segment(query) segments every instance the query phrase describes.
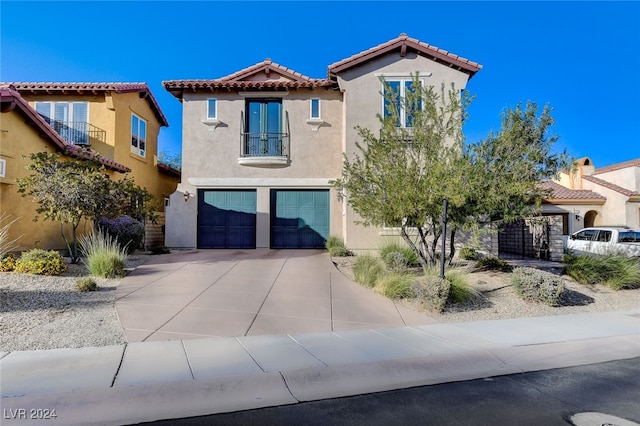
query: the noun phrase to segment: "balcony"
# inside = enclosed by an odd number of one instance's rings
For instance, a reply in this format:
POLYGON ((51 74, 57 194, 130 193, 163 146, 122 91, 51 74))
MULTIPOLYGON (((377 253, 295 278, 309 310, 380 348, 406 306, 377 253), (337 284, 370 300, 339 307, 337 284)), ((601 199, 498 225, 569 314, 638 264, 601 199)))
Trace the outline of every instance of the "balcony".
POLYGON ((94 142, 105 142, 106 138, 106 132, 103 130, 86 122, 65 122, 53 120, 47 120, 53 129, 67 142, 75 145, 90 146, 94 142))
POLYGON ((240 165, 255 166, 284 166, 288 165, 289 157, 289 133, 241 133, 241 148, 240 157, 238 161, 240 165))

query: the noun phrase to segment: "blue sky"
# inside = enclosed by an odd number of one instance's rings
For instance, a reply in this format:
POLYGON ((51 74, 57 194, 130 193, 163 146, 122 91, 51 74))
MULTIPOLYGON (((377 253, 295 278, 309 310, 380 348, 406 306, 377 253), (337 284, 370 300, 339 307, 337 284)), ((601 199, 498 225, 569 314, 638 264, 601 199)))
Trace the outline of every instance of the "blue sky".
POLYGON ((326 77, 327 65, 406 33, 410 36, 483 64, 483 68, 470 82, 467 90, 476 95, 465 130, 468 141, 473 142, 500 128, 500 115, 505 109, 528 100, 553 106, 559 143, 555 147, 575 157, 589 156, 598 167, 640 157, 640 2, 417 2, 337 2, 206 2, 158 2, 0 1, 0 81, 20 81, 147 82, 169 120, 170 127, 161 129, 160 148, 178 154, 181 146, 181 104, 163 88, 162 80, 221 77, 268 58, 311 77, 326 77))

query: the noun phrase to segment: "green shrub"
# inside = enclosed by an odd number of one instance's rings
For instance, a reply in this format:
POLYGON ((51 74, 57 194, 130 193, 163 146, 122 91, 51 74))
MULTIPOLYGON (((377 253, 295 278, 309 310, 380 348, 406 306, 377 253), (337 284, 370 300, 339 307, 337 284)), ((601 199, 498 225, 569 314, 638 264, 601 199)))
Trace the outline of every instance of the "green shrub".
POLYGON ((357 257, 352 269, 355 281, 364 286, 369 287, 373 287, 384 272, 384 265, 380 259, 370 255, 365 254, 357 256, 357 257))
POLYGON ((457 269, 452 269, 445 272, 445 276, 450 285, 450 289, 447 302, 452 303, 462 303, 471 302, 475 303, 482 299, 482 294, 470 285, 468 276, 464 271, 457 269))
POLYGON ((498 257, 493 255, 489 255, 481 259, 476 263, 475 268, 481 270, 491 270, 496 271, 511 272, 513 268, 504 260, 498 257))
POLYGON ((601 256, 582 256, 566 255, 562 258, 565 264, 565 273, 570 276, 578 282, 584 284, 603 284, 615 290, 627 288, 636 288, 640 287, 640 261, 638 259, 617 254, 609 254, 601 256))
POLYGON ((398 273, 404 273, 408 270, 409 266, 407 258, 400 252, 393 251, 388 253, 384 256, 383 260, 386 266, 390 271, 398 273))
POLYGON ((115 238, 101 231, 94 232, 80 238, 80 247, 86 267, 92 275, 107 278, 113 278, 125 275, 124 267, 127 256, 125 249, 120 247, 115 238))
POLYGON ((459 255, 461 259, 468 260, 478 260, 479 256, 477 252, 474 248, 470 247, 463 247, 460 251, 459 255))
POLYGON ((15 263, 15 271, 17 272, 34 274, 39 275, 59 275, 66 271, 67 267, 61 254, 54 250, 48 251, 40 249, 33 249, 26 252, 23 252, 21 256, 15 263))
POLYGON ((17 259, 15 255, 11 254, 5 254, 1 256, 0 257, 0 272, 9 272, 14 270, 15 268, 17 259))
POLYGON ((341 238, 334 236, 329 236, 326 241, 325 246, 329 252, 330 256, 335 257, 341 257, 352 256, 353 254, 345 245, 341 238))
POLYGON ((411 289, 417 301, 427 308, 436 312, 442 312, 446 304, 450 291, 450 283, 448 280, 440 278, 437 274, 427 274, 413 281, 411 289))
POLYGON ((412 286, 416 278, 410 275, 391 272, 393 273, 385 273, 380 276, 377 282, 376 289, 385 296, 392 299, 410 298, 414 296, 412 286))
POLYGON ((150 251, 152 255, 168 254, 171 251, 166 246, 162 245, 163 246, 154 246, 150 248, 150 251))
POLYGON ((380 257, 386 262, 387 257, 391 253, 400 253, 404 258, 407 266, 413 266, 419 264, 417 255, 412 249, 407 246, 398 243, 396 242, 390 241, 384 243, 380 250, 380 257))
POLYGON ((127 215, 121 215, 115 219, 101 218, 98 223, 100 228, 106 231, 109 235, 115 239, 121 248, 125 249, 128 254, 133 253, 136 249, 141 248, 145 232, 144 225, 139 221, 127 215))
POLYGON ((562 294, 565 289, 564 282, 562 278, 551 273, 533 268, 527 267, 519 267, 515 268, 511 276, 511 282, 516 293, 526 300, 531 300, 553 306, 559 306, 562 294))
POLYGON ((97 285, 95 281, 91 278, 89 277, 81 277, 76 280, 76 285, 79 291, 84 292, 92 291, 96 291, 97 289, 97 285))

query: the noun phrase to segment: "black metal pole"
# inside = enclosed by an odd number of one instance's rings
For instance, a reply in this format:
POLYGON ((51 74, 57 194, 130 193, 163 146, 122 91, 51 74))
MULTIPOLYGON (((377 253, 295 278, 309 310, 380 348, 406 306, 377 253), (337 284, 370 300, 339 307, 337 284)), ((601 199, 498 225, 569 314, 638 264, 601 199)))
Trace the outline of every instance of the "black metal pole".
POLYGON ((441 256, 440 275, 441 279, 445 279, 445 256, 446 244, 447 222, 447 218, 448 200, 444 198, 443 205, 442 228, 442 243, 441 256))

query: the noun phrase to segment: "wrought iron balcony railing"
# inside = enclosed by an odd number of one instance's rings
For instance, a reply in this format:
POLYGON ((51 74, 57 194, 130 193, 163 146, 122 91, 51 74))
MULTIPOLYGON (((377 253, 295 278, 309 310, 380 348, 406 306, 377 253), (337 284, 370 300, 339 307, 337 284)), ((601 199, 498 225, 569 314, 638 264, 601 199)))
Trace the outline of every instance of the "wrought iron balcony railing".
POLYGON ((289 133, 241 133, 241 151, 240 155, 244 158, 249 157, 288 157, 289 153, 289 133))
POLYGON ((76 145, 91 145, 92 141, 105 142, 106 138, 106 132, 103 130, 86 122, 65 122, 53 120, 47 120, 58 134, 69 143, 76 145))

